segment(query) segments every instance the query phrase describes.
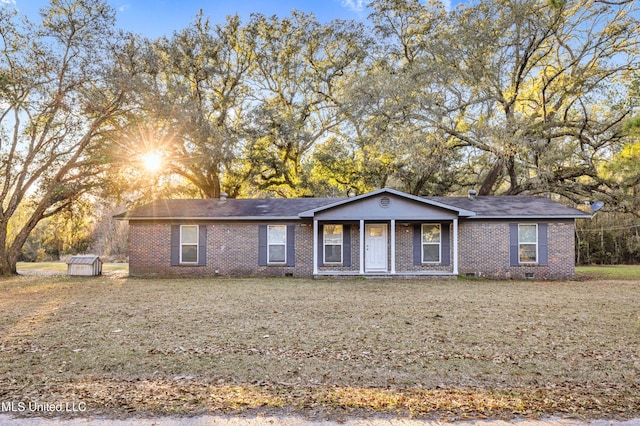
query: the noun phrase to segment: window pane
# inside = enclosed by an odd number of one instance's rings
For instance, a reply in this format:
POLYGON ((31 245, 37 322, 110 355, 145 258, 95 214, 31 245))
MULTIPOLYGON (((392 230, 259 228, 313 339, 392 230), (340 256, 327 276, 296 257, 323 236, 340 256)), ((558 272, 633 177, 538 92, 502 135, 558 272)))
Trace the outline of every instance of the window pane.
POLYGON ((423 243, 436 242, 440 242, 440 225, 436 224, 432 225, 422 225, 422 239, 423 243))
POLYGON ((340 245, 342 243, 342 239, 343 225, 324 225, 323 229, 324 235, 324 244, 340 245))
POLYGON ((268 263, 285 263, 285 245, 269 245, 269 254, 268 263))
POLYGON ((423 262, 440 262, 440 248, 439 244, 423 244, 423 262))
POLYGON ((182 245, 182 256, 181 263, 196 263, 197 261, 197 246, 195 245, 182 245))
POLYGON ((286 244, 286 225, 275 225, 273 226, 268 226, 268 240, 269 244, 286 244))
POLYGON ((341 257, 342 251, 340 245, 325 245, 325 262, 330 263, 342 263, 342 255, 341 257))
POLYGON ((537 243, 537 234, 536 229, 537 229, 536 225, 519 225, 519 243, 537 243))
POLYGON ((537 262, 536 255, 536 244, 520 244, 519 257, 520 255, 520 262, 537 262))
POLYGON ((383 235, 383 227, 370 227, 369 230, 369 236, 374 237, 379 237, 383 235))
POLYGON ((192 226, 181 226, 181 242, 184 244, 197 244, 198 232, 198 228, 197 224, 192 226))

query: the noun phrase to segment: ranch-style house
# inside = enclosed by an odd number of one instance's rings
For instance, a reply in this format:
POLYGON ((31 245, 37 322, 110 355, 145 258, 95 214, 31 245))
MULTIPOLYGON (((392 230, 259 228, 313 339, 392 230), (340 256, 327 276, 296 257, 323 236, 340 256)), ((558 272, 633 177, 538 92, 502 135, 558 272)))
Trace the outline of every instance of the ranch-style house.
POLYGON ((543 197, 521 196, 420 197, 386 188, 350 198, 239 199, 159 200, 115 217, 130 222, 130 275, 247 276, 441 276, 463 275, 475 277, 557 279, 573 277, 574 273, 574 232, 576 219, 591 218, 589 214, 543 197))

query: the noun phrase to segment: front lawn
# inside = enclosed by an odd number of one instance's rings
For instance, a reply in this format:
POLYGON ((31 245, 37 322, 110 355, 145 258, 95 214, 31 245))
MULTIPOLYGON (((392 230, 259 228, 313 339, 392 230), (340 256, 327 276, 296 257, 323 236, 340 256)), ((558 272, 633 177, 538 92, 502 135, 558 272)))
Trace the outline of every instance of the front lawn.
POLYGON ((640 283, 610 281, 568 282, 258 279, 135 279, 115 276, 105 277, 27 276, 0 280, 0 401, 82 403, 87 410, 76 414, 140 415, 187 414, 254 409, 321 415, 399 413, 404 415, 464 418, 561 415, 603 418, 640 416, 640 283))
POLYGON ((589 265, 585 266, 576 266, 576 274, 578 278, 597 279, 624 280, 640 280, 640 265, 589 265))
MULTIPOLYGON (((17 262, 17 269, 18 273, 41 273, 45 274, 56 273, 62 273, 67 271, 67 264, 62 261, 52 261, 48 262, 17 262)), ((128 271, 128 263, 103 263, 103 272, 124 271, 128 271)))

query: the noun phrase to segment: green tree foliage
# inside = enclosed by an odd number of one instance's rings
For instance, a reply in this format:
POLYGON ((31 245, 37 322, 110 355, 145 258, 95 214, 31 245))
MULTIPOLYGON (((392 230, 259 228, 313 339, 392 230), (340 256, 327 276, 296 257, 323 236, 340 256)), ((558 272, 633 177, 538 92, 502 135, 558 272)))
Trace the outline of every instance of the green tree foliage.
POLYGON ((612 183, 613 191, 609 198, 614 204, 616 210, 622 212, 630 213, 640 218, 640 118, 636 117, 626 122, 625 129, 629 136, 629 140, 621 150, 612 156, 612 160, 602 165, 601 175, 608 181, 612 183))
MULTIPOLYGON (((213 26, 200 14, 193 24, 171 37, 150 41, 137 38, 130 41, 131 55, 141 67, 141 77, 133 88, 137 95, 128 118, 122 125, 121 134, 116 143, 117 149, 128 154, 121 160, 125 169, 132 158, 139 168, 143 156, 151 154, 161 156, 163 170, 154 177, 170 182, 188 182, 197 192, 193 195, 208 198, 219 197, 222 187, 235 194, 239 189, 236 174, 243 169, 235 162, 241 149, 238 134, 238 125, 248 92, 245 76, 250 66, 250 50, 246 45, 246 38, 238 17, 229 17, 223 25, 213 26), (170 176, 182 178, 171 180, 170 176)), ((133 182, 148 182, 150 175, 143 170, 133 182)))
POLYGON ((634 105, 628 103, 626 86, 636 65, 638 45, 638 22, 632 9, 634 4, 608 5, 588 0, 567 1, 557 5, 535 1, 486 1, 458 8, 445 16, 432 5, 423 6, 417 0, 373 1, 374 21, 380 34, 387 37, 396 60, 387 80, 401 101, 394 111, 395 115, 407 116, 423 129, 441 132, 450 138, 448 148, 460 151, 462 159, 470 159, 481 194, 557 193, 577 202, 595 191, 606 192, 610 189, 599 173, 600 166, 626 142, 622 123, 633 114, 634 105), (436 19, 422 19, 426 14, 436 15, 436 19))
POLYGON ((640 224, 637 215, 617 212, 598 212, 591 221, 578 221, 576 232, 576 261, 580 264, 640 264, 640 224))
POLYGON ((30 234, 21 251, 19 258, 23 261, 37 261, 60 260, 63 255, 71 254, 84 253, 88 251, 93 241, 93 212, 94 208, 92 200, 86 198, 76 201, 66 209, 54 216, 43 219, 30 234))
POLYGON ((255 180, 260 190, 272 192, 284 197, 309 195, 309 177, 303 173, 303 162, 317 143, 328 137, 344 120, 341 95, 350 74, 355 73, 365 57, 369 40, 363 36, 364 30, 363 26, 354 22, 337 21, 322 25, 312 16, 293 11, 290 18, 267 17, 260 15, 254 15, 247 29, 251 39, 253 65, 250 76, 254 99, 250 107, 246 126, 247 154, 255 180))
POLYGON ((615 183, 602 174, 604 164, 630 140, 622 125, 635 111, 628 90, 636 65, 638 23, 633 3, 605 4, 592 0, 554 2, 495 0, 465 5, 448 12, 438 1, 400 0, 376 0, 372 2, 371 27, 342 20, 321 25, 313 16, 295 12, 284 18, 255 15, 243 26, 236 17, 213 29, 201 15, 193 25, 172 37, 141 45, 149 79, 141 88, 143 133, 152 133, 167 149, 167 172, 181 176, 205 197, 218 197, 222 185, 232 196, 258 194, 293 196, 357 193, 381 186, 394 186, 412 193, 450 194, 476 186, 481 194, 555 193, 579 202, 595 193, 614 202, 615 183))
POLYGON ((69 208, 70 203, 100 182, 103 195, 128 203, 175 197, 218 197, 223 190, 231 196, 309 196, 354 195, 388 185, 414 194, 449 195, 477 188, 480 194, 557 194, 573 204, 596 198, 607 202, 607 209, 635 213, 640 212, 637 124, 629 119, 637 115, 638 13, 635 2, 586 0, 490 0, 461 4, 449 12, 437 0, 372 0, 368 24, 349 21, 320 22, 312 15, 296 12, 286 17, 254 15, 245 24, 236 16, 214 26, 201 14, 185 29, 154 41, 130 34, 122 41, 112 32, 113 11, 100 0, 54 0, 43 14, 43 25, 22 24, 8 6, 0 8, 0 138, 0 274, 12 273, 19 249, 39 221, 69 208), (148 155, 160 155, 161 165, 156 169, 141 166, 148 155))
POLYGON ((41 24, 34 24, 19 18, 10 5, 0 6, 0 171, 0 275, 15 273, 16 260, 29 235, 41 221, 66 209, 76 199, 95 185, 104 165, 98 149, 111 123, 119 114, 125 93, 119 83, 125 80, 115 72, 111 62, 118 39, 113 32, 114 11, 102 0, 52 0, 49 6, 41 11, 41 24), (29 212, 28 217, 9 234, 8 229, 11 220, 22 206, 29 212))

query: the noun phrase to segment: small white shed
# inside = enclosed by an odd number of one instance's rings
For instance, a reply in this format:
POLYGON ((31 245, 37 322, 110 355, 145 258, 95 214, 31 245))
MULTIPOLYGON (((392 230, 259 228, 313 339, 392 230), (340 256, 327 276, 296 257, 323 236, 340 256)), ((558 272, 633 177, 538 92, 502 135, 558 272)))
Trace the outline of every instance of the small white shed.
POLYGON ((98 255, 77 255, 72 257, 67 261, 68 269, 67 271, 68 275, 95 276, 102 274, 102 262, 98 255))

